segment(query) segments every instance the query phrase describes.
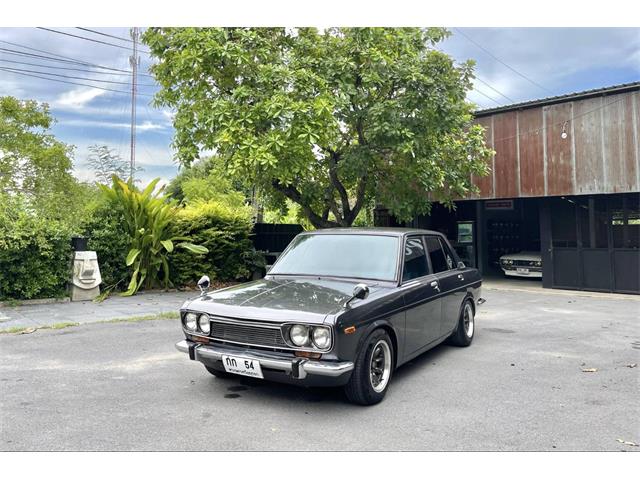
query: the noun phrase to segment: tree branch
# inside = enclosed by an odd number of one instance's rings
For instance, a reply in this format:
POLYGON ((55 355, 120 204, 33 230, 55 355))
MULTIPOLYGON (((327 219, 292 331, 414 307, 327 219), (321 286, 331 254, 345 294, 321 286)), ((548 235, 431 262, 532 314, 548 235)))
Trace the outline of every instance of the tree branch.
POLYGON ((281 184, 276 178, 272 182, 272 187, 296 203, 300 205, 304 213, 311 222, 316 228, 326 228, 339 226, 338 222, 329 221, 316 213, 313 210, 303 199, 301 193, 293 186, 281 184))

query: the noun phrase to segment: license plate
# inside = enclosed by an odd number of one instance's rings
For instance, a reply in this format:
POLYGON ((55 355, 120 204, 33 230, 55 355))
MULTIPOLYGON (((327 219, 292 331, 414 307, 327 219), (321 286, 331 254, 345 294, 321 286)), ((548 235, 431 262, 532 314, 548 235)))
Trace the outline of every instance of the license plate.
POLYGON ((257 360, 242 357, 223 355, 222 360, 226 372, 256 378, 262 379, 263 377, 260 364, 257 360))
POLYGON ((517 273, 526 274, 528 275, 529 273, 529 269, 527 268, 517 268, 517 273))

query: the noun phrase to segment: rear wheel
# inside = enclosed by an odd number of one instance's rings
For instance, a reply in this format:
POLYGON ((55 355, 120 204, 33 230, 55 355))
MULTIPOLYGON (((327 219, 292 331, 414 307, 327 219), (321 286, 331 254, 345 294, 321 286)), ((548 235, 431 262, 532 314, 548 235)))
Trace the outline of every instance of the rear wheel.
POLYGON ((372 333, 359 353, 350 380, 344 388, 347 397, 351 402, 362 405, 372 405, 380 402, 384 397, 388 388, 393 372, 394 356, 393 345, 389 336, 384 330, 378 329, 372 333))
POLYGON ((450 339, 451 343, 457 346, 461 346, 465 347, 471 345, 475 331, 475 322, 473 305, 470 300, 465 300, 462 307, 456 330, 451 336, 450 339))
POLYGON ((218 378, 228 379, 230 378, 234 378, 235 375, 233 374, 228 373, 228 372, 215 369, 206 365, 205 364, 205 369, 211 374, 218 378))

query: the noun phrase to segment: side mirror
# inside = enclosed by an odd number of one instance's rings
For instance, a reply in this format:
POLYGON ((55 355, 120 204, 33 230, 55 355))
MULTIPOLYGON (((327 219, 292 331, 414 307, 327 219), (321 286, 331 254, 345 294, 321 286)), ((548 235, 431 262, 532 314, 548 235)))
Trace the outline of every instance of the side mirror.
POLYGON ((367 298, 370 292, 369 288, 365 283, 360 283, 355 286, 351 297, 345 302, 343 306, 348 309, 350 302, 357 298, 362 300, 367 298))
POLYGON ((206 275, 201 277, 197 284, 201 291, 201 295, 205 295, 210 285, 210 278, 206 275))
POLYGON ((460 261, 459 263, 458 261, 457 268, 460 270, 462 270, 466 268, 466 264, 465 266, 464 262, 460 261))

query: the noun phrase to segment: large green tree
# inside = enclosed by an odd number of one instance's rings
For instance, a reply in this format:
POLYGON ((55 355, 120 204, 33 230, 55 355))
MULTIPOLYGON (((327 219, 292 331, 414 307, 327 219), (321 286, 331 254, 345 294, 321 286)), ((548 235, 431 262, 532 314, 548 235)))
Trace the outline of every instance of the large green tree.
POLYGON ((430 201, 436 200, 451 204, 454 198, 467 195, 473 188, 469 176, 487 174, 486 160, 491 152, 484 144, 482 128, 471 124, 473 105, 464 100, 472 79, 473 62, 456 65, 449 56, 433 47, 449 34, 441 28, 331 28, 320 32, 314 28, 151 28, 142 37, 158 61, 151 69, 161 87, 155 103, 175 109, 175 144, 180 162, 188 166, 203 149, 215 151, 225 162, 227 172, 259 188, 272 205, 283 205, 287 198, 298 204, 315 227, 350 226, 362 208, 375 202, 383 204, 401 220, 429 211, 430 201))
POLYGON ((57 140, 51 133, 50 129, 54 121, 47 105, 30 100, 20 100, 10 96, 0 97, 0 199, 19 198, 27 209, 46 219, 61 220, 69 220, 71 224, 77 221, 77 213, 95 193, 91 186, 79 182, 71 175, 73 147, 57 140))

